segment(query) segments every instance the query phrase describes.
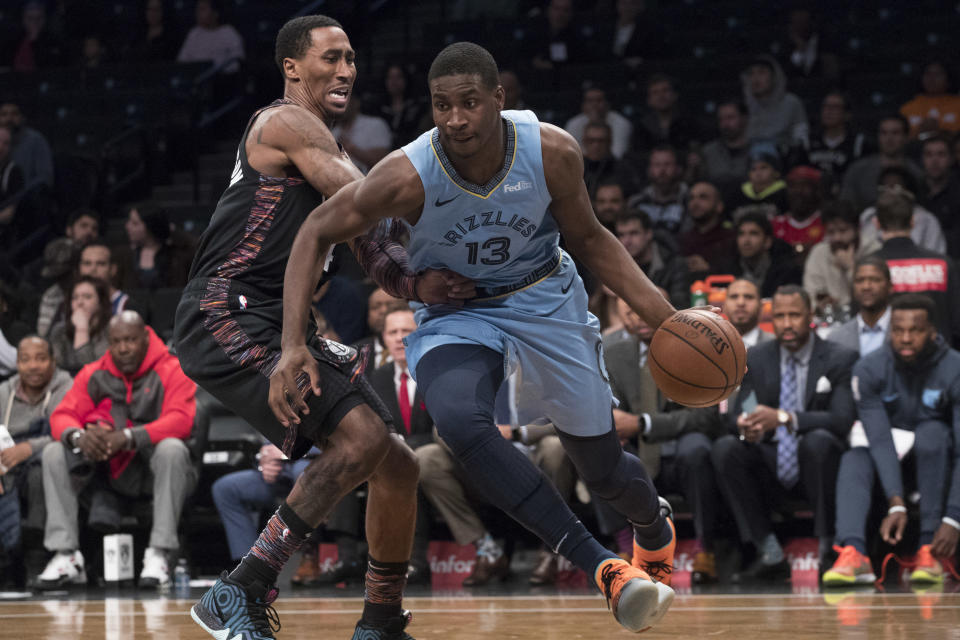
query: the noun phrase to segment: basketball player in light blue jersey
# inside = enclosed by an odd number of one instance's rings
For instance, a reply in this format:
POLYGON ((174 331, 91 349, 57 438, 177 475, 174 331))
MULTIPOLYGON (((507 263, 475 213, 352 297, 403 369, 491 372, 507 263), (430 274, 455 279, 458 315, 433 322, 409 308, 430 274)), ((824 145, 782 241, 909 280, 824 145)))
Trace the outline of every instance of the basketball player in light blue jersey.
POLYGON ((285 274, 282 356, 271 382, 270 407, 285 425, 299 422, 306 401, 297 391, 296 377, 310 375, 312 393, 321 393, 314 361, 305 344, 310 297, 321 274, 322 256, 336 242, 355 237, 385 216, 402 220, 411 234, 408 251, 413 269, 446 268, 475 280, 479 296, 461 305, 428 305, 417 309, 418 330, 406 338, 408 363, 440 434, 488 498, 591 576, 606 598, 617 620, 630 631, 646 630, 663 616, 675 595, 668 585, 675 546, 674 526, 640 460, 624 452, 611 422, 613 401, 603 365, 598 320, 587 311, 587 295, 570 256, 559 248, 560 231, 572 252, 651 326, 657 327, 675 311, 647 279, 616 238, 597 222, 583 180, 583 161, 577 141, 561 129, 538 121, 531 112, 502 111, 504 96, 493 57, 479 45, 458 42, 442 50, 431 66, 428 79, 436 128, 382 160, 365 179, 350 184, 312 212, 298 232, 285 274), (633 522, 635 532, 634 567, 603 547, 592 537, 537 468, 501 435, 493 420, 494 398, 505 376, 519 368, 520 421, 544 417, 552 422, 585 484, 633 522))

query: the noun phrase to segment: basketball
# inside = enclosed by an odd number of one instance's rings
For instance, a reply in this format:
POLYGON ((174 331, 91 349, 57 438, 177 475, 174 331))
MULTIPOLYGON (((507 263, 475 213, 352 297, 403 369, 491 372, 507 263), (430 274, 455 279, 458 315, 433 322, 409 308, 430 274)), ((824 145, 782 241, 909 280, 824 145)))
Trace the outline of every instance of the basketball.
POLYGON ((689 309, 676 312, 657 329, 651 342, 648 355, 650 371, 655 382, 667 398, 680 404, 691 407, 706 407, 714 405, 729 397, 741 384, 746 368, 746 350, 740 335, 727 320, 710 311, 689 309))

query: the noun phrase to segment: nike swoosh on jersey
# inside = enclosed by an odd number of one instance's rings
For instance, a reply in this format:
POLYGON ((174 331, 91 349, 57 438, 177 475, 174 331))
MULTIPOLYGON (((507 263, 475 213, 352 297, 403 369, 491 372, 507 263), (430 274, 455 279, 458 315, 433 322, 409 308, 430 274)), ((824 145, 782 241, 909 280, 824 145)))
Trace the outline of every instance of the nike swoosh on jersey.
POLYGON ((453 197, 449 199, 441 201, 438 197, 435 201, 435 207, 441 207, 451 202, 457 198, 458 198, 460 194, 458 194, 453 197))
POLYGON ((574 274, 570 281, 566 286, 561 288, 561 292, 562 294, 566 294, 572 286, 575 280, 576 276, 576 274, 574 274))

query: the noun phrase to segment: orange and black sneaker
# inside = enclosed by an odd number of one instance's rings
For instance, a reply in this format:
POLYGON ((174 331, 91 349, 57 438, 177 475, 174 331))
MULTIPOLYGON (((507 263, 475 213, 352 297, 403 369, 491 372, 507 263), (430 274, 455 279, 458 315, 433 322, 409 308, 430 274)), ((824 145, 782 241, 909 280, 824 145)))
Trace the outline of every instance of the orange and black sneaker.
POLYGON ((910 576, 910 583, 942 583, 944 580, 944 572, 943 565, 932 554, 930 545, 923 545, 917 552, 914 569, 910 576))
POLYGON ((675 594, 671 588, 665 584, 653 581, 648 574, 619 558, 612 558, 602 562, 596 570, 594 580, 604 596, 617 621, 625 628, 636 633, 645 631, 653 626, 664 616, 673 600, 675 594))
POLYGON ((661 513, 666 520, 671 531, 671 538, 668 543, 657 549, 647 549, 640 546, 634 537, 632 566, 645 572, 654 580, 669 586, 671 582, 677 539, 672 514, 672 508, 666 499, 659 497, 661 513))
POLYGON ((851 544, 843 547, 833 546, 839 555, 832 567, 823 574, 822 581, 825 587, 847 586, 858 584, 871 584, 876 580, 871 563, 869 558, 861 553, 851 544))

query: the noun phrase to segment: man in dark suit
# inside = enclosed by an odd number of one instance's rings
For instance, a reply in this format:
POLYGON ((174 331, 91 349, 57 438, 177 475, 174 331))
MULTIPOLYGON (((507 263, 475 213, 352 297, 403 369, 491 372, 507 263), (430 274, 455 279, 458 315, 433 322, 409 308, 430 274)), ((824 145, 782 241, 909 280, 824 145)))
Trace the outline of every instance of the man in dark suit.
POLYGON ((883 345, 889 333, 891 313, 889 308, 892 291, 891 275, 886 261, 875 255, 862 257, 855 265, 853 279, 853 297, 859 310, 856 316, 831 332, 828 336, 828 340, 858 352, 862 357, 877 349, 883 345))
POLYGON ((394 427, 412 449, 416 449, 433 441, 433 422, 426 410, 422 396, 407 368, 403 338, 413 332, 416 328, 413 311, 405 308, 388 312, 383 323, 383 336, 384 348, 391 355, 391 361, 377 368, 368 374, 368 380, 394 418, 394 427))
MULTIPOLYGON (((721 502, 710 459, 712 441, 725 432, 724 427, 716 407, 701 409, 683 409, 669 402, 660 392, 653 380, 646 355, 654 333, 622 300, 618 300, 618 310, 629 336, 611 345, 605 354, 605 361, 613 393, 620 404, 614 411, 614 424, 623 444, 642 459, 660 493, 680 493, 691 506, 699 550, 694 554, 693 579, 697 583, 708 582, 716 578, 715 561, 712 551, 712 541, 715 536, 718 509, 721 502)), ((597 499, 597 515, 604 533, 613 533, 627 526, 627 521, 601 501, 597 499)))
POLYGON ((811 332, 812 308, 809 295, 797 284, 780 287, 773 296, 773 321, 776 341, 757 345, 748 352, 748 370, 727 422, 738 435, 725 435, 714 443, 712 458, 722 492, 734 514, 742 541, 751 543, 757 550, 757 560, 738 577, 743 580, 788 578, 790 568, 771 526, 770 509, 792 494, 803 494, 812 504, 815 516, 815 532, 821 539, 821 558, 830 549, 839 461, 856 414, 850 383, 851 372, 858 353, 836 345, 828 345, 811 332))

